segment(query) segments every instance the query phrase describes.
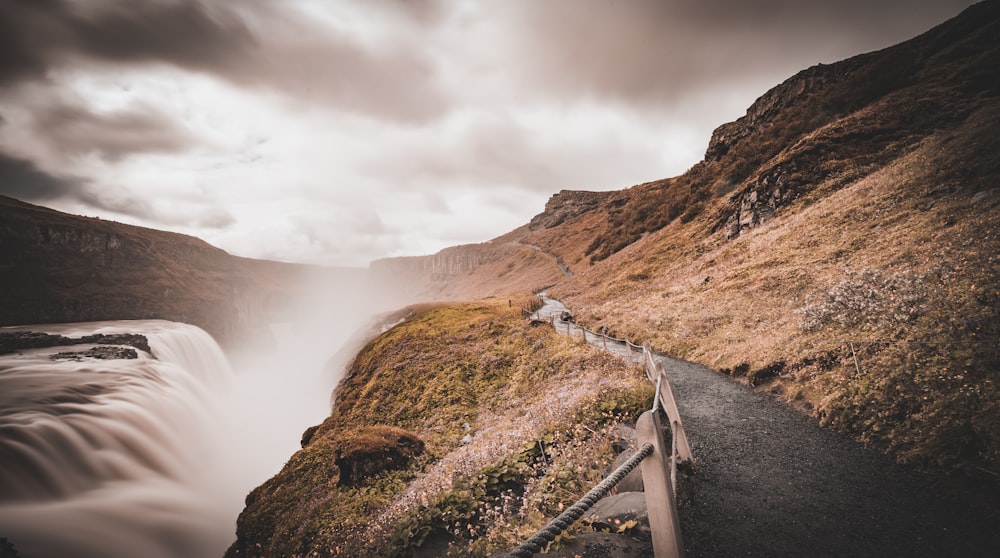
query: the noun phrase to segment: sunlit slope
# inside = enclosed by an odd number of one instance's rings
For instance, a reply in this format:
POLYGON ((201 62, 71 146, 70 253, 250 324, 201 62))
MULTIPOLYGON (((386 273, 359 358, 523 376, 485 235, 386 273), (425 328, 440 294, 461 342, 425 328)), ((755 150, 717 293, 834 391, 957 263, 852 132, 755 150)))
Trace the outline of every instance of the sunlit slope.
MULTIPOLYGON (((608 193, 560 192, 531 223, 493 241, 531 246, 566 264, 573 276, 555 275, 552 288, 589 327, 605 326, 618 333, 732 373, 774 391, 822 419, 851 430, 867 441, 890 448, 902 459, 933 467, 1000 472, 999 316, 1000 192, 1000 2, 984 2, 917 38, 885 50, 802 71, 762 96, 740 120, 720 126, 711 138, 705 159, 681 176, 608 193)), ((492 280, 474 270, 449 279, 449 290, 470 292, 492 280)))
POLYGON ((336 392, 336 403, 330 418, 304 435, 303 449, 291 457, 281 472, 251 493, 237 526, 237 539, 226 556, 405 556, 419 547, 425 556, 444 556, 450 544, 460 555, 482 555, 516 546, 558 511, 560 501, 582 495, 601 479, 601 468, 614 459, 612 431, 619 421, 629 424, 652 403, 652 389, 640 368, 523 319, 518 309, 523 300, 516 300, 513 309, 504 301, 416 307, 405 321, 374 339, 358 354, 336 392))

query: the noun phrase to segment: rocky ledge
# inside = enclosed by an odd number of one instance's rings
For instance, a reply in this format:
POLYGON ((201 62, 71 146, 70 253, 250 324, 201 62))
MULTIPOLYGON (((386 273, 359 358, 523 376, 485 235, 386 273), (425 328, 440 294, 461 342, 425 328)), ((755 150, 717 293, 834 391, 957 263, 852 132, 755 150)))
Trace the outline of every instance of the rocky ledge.
POLYGON ((0 332, 0 354, 7 354, 26 349, 30 349, 85 344, 108 345, 118 347, 96 347, 88 351, 60 353, 52 358, 71 358, 63 355, 78 355, 93 358, 113 359, 118 358, 137 358, 137 354, 130 347, 151 353, 147 338, 140 334, 96 334, 73 338, 61 335, 30 331, 0 332), (113 356, 130 354, 134 356, 113 356))

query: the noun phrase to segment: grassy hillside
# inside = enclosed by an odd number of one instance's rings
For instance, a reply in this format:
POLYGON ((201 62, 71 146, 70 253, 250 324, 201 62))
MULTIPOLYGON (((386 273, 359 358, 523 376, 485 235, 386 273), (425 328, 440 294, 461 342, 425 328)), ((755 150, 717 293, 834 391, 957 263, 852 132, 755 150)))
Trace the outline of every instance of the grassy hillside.
POLYGON ((652 391, 641 370, 541 326, 532 326, 505 301, 415 307, 407 320, 371 341, 357 356, 336 393, 336 404, 331 417, 305 435, 303 449, 291 457, 281 472, 249 495, 237 529, 238 538, 226 556, 444 556, 449 547, 454 555, 481 555, 515 546, 599 481, 602 467, 613 459, 611 428, 620 420, 630 422, 652 402, 652 391), (366 471, 362 477, 348 475, 359 468, 366 471))
MULTIPOLYGON (((974 5, 958 17, 918 37, 885 50, 802 71, 763 95, 739 120, 721 126, 713 134, 704 160, 681 176, 602 194, 560 192, 531 223, 492 241, 532 246, 567 265, 573 276, 554 275, 550 286, 590 328, 607 327, 623 336, 651 341, 656 347, 738 376, 906 461, 937 470, 957 470, 987 478, 1000 478, 1000 320, 996 314, 1000 303, 1000 189, 1000 3, 993 1, 974 5)), ((503 292, 504 283, 490 273, 474 269, 450 278, 450 290, 503 292)))

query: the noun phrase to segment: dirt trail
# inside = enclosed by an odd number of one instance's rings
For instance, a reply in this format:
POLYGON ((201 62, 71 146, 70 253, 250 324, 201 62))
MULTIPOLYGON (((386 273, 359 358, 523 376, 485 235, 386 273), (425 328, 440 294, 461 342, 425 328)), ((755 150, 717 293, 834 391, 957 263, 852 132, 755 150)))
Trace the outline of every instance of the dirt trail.
MULTIPOLYGON (((844 434, 819 426, 813 419, 768 396, 699 364, 658 355, 669 377, 696 462, 694 473, 679 479, 678 507, 687 558, 710 557, 995 557, 1000 556, 1000 496, 995 487, 972 487, 915 473, 890 461, 885 455, 862 447, 844 434)), ((615 344, 609 348, 624 354, 623 344, 615 344)), ((565 309, 561 304, 545 309, 561 312, 565 309)), ((566 322, 555 321, 557 329, 566 322)))

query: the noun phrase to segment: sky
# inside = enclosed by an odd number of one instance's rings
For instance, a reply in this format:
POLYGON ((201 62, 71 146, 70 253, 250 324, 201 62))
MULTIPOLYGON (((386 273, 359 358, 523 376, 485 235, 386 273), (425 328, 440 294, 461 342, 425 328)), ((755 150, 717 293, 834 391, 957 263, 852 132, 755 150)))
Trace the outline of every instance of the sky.
POLYGON ((713 128, 740 117, 757 97, 803 68, 883 48, 912 37, 958 14, 970 0, 511 0, 479 1, 387 0, 0 0, 0 194, 62 211, 195 235, 235 255, 324 265, 363 266, 377 258, 434 253, 444 247, 490 240, 528 222, 559 190, 616 190, 682 173, 702 158, 713 128))

